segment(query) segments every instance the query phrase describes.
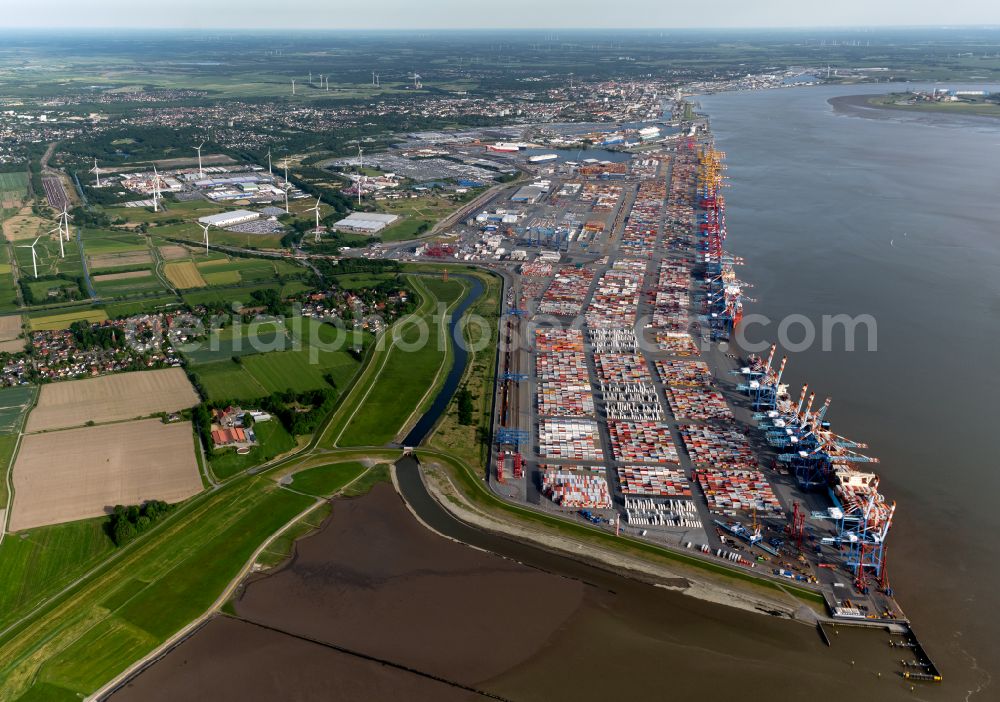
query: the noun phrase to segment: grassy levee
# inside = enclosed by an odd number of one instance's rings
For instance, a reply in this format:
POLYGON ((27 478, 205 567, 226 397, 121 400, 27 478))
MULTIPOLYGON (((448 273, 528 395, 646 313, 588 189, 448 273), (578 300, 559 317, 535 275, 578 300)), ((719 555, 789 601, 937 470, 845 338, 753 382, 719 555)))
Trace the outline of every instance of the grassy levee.
POLYGON ((120 550, 111 560, 41 607, 30 618, 0 634, 0 699, 17 699, 34 688, 47 699, 75 699, 94 690, 208 609, 261 543, 310 504, 313 498, 282 489, 266 477, 248 476, 222 490, 203 494, 181 507, 175 515, 141 539, 120 550))
POLYGON ((746 572, 708 561, 685 553, 662 548, 655 545, 626 536, 616 536, 600 529, 522 507, 499 498, 492 493, 466 463, 446 452, 431 448, 416 450, 417 458, 434 459, 447 465, 456 486, 470 502, 482 510, 494 513, 498 511, 522 521, 542 526, 557 534, 576 540, 613 548, 617 551, 641 557, 654 562, 663 561, 668 565, 680 564, 728 578, 763 587, 773 591, 786 592, 810 603, 824 604, 823 596, 815 591, 754 576, 746 572))
POLYGON ((443 381, 442 365, 450 358, 450 346, 437 341, 448 333, 438 306, 441 302, 450 310, 460 302, 468 287, 464 281, 425 280, 415 276, 408 276, 409 283, 420 297, 421 303, 415 312, 399 321, 379 338, 370 362, 341 404, 320 438, 319 444, 325 446, 377 446, 391 441, 410 418, 433 399, 433 389, 443 381), (397 343, 412 344, 418 348, 412 351, 398 348, 397 343), (427 334, 425 342, 420 342, 423 332, 427 334))
POLYGON ((381 445, 392 441, 408 422, 428 406, 445 377, 452 354, 447 337, 446 315, 467 293, 468 283, 460 279, 444 280, 410 278, 426 299, 419 315, 394 329, 389 354, 363 404, 347 423, 338 441, 340 446, 356 446, 381 445))
POLYGON ((294 490, 318 497, 328 497, 333 495, 345 485, 365 472, 366 466, 359 462, 343 462, 323 465, 305 469, 293 474, 290 487, 294 490))

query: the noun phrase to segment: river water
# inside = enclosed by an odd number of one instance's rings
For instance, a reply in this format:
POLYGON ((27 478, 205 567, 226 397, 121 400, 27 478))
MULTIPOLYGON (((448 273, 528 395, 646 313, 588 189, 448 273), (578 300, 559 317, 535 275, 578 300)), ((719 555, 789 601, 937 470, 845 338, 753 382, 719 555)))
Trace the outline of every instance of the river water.
MULTIPOLYGON (((706 96, 698 99, 710 119, 718 147, 726 152, 731 189, 727 193, 728 247, 747 261, 741 275, 755 285, 747 311, 779 320, 790 314, 805 314, 820 330, 822 314, 872 314, 877 322, 877 351, 869 352, 863 333, 858 339, 859 352, 844 352, 842 338, 830 353, 816 345, 790 356, 786 375, 795 396, 804 381, 821 397, 833 396, 829 417, 836 432, 870 444, 869 453, 881 458, 882 492, 899 503, 895 525, 889 537, 889 571, 900 602, 955 693, 947 698, 995 699, 1000 655, 993 638, 1000 624, 995 598, 1000 579, 996 534, 1000 533, 1000 479, 995 438, 990 428, 1000 387, 996 344, 1000 328, 1000 120, 856 108, 834 109, 827 100, 836 96, 886 92, 884 85, 803 88, 706 96)), ((776 325, 747 332, 750 340, 777 339, 776 325)), ((802 339, 801 329, 789 335, 793 343, 802 339)))

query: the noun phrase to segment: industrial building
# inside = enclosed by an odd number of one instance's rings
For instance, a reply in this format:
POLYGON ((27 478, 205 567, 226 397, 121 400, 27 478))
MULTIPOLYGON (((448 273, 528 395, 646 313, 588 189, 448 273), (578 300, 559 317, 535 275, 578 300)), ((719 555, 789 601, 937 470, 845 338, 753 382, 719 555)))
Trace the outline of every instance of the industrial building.
POLYGON ((532 204, 537 203, 546 192, 542 188, 536 185, 530 185, 519 188, 510 198, 511 202, 525 203, 532 204))
POLYGON ((373 235, 398 220, 398 215, 360 212, 354 212, 347 217, 335 223, 334 227, 340 230, 373 235))
POLYGON ((213 226, 220 228, 224 228, 256 220, 260 218, 260 214, 256 212, 245 210, 235 210, 233 211, 220 213, 199 218, 200 223, 213 226))

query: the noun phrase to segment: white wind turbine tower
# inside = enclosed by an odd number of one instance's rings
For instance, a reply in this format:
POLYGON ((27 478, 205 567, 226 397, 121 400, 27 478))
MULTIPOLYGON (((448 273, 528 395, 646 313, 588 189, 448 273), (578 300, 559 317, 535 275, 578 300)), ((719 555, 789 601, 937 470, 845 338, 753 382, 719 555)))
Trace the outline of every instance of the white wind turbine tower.
POLYGON ((158 212, 159 204, 160 197, 159 180, 158 172, 154 164, 153 194, 153 202, 154 212, 158 212))
POLYGON ((292 93, 293 97, 296 93, 295 86, 296 82, 295 79, 292 79, 291 81, 292 93))
POLYGON ((35 245, 37 244, 41 237, 37 237, 32 244, 28 245, 18 245, 19 248, 30 248, 31 250, 33 267, 34 277, 36 279, 38 278, 37 263, 37 254, 35 249, 35 245))
POLYGON ((283 189, 285 204, 285 213, 289 215, 289 209, 288 192, 290 188, 290 183, 285 182, 282 189, 283 189))
POLYGON ((195 147, 198 154, 199 178, 203 180, 204 176, 202 166, 202 148, 205 144, 204 140, 201 144, 195 147))
POLYGON ((418 89, 422 88, 421 80, 421 76, 415 72, 414 72, 412 77, 413 81, 413 85, 414 89, 418 89))
POLYGON ((330 90, 329 81, 329 76, 327 75, 325 79, 325 87, 326 91, 329 91, 330 90))
POLYGON ((359 173, 358 190, 358 204, 361 205, 362 197, 363 185, 365 178, 363 171, 363 151, 361 146, 359 143, 358 150, 359 173))
POLYGON ((94 163, 94 168, 88 171, 95 174, 96 180, 96 187, 101 187, 100 176, 100 169, 99 169, 96 157, 95 156, 94 163))
POLYGON ((205 254, 209 253, 209 238, 208 234, 211 224, 203 224, 199 222, 198 224, 202 227, 203 231, 203 241, 205 248, 205 254))
POLYGON ((306 210, 307 211, 315 211, 315 225, 314 242, 319 243, 321 239, 320 232, 320 209, 321 199, 318 195, 315 206, 306 210))
POLYGON ((63 211, 60 215, 61 219, 60 226, 64 228, 65 232, 66 242, 70 242, 70 236, 69 217, 66 203, 64 203, 63 211))
POLYGON ((267 153, 268 161, 268 167, 269 175, 273 176, 272 169, 272 158, 271 149, 269 148, 267 153))

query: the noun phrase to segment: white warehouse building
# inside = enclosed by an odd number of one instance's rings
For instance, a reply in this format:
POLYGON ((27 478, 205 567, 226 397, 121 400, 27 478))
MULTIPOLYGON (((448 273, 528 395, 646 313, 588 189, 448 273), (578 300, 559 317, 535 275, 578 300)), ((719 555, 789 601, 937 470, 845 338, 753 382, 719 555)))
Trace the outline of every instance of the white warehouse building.
POLYGON ((220 213, 199 218, 200 223, 222 228, 228 227, 256 220, 260 218, 260 214, 256 212, 245 210, 235 210, 233 211, 220 213))
POLYGON ((360 212, 353 212, 347 217, 336 222, 334 226, 338 229, 372 235, 375 234, 394 222, 398 219, 398 215, 376 213, 360 212))

